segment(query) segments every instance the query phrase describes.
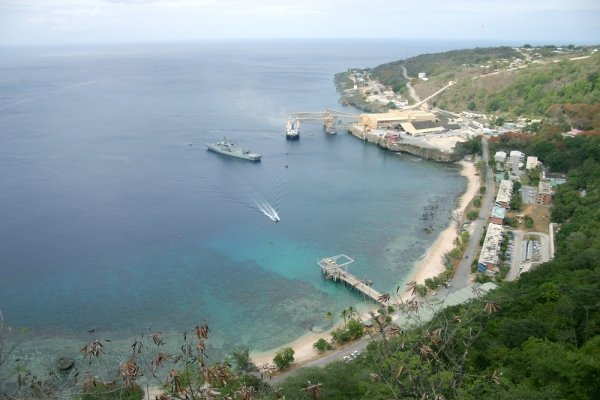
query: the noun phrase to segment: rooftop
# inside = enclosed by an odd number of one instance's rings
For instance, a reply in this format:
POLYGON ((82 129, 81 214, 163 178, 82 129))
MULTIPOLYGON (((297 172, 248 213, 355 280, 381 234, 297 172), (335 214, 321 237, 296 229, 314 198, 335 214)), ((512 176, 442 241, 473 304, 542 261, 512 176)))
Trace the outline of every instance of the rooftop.
POLYGON ((491 216, 495 218, 499 218, 504 219, 506 215, 506 209, 502 207, 496 206, 494 206, 492 210, 491 216))
POLYGON ((500 184, 498 193, 496 199, 497 203, 501 202, 505 203, 509 203, 511 198, 513 186, 513 182, 509 180, 502 180, 500 184))
POLYGON ((504 230, 502 226, 490 223, 487 230, 484 242, 482 247, 480 256, 478 262, 480 264, 497 264, 499 255, 500 244, 502 240, 502 235, 504 230))

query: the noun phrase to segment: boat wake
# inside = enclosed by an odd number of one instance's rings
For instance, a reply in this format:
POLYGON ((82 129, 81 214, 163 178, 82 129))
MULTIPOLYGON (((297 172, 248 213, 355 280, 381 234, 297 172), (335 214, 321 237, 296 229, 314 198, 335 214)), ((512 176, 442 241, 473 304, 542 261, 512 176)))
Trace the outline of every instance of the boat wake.
POLYGON ((259 210, 266 216, 276 223, 280 221, 280 218, 277 212, 269 203, 265 201, 261 203, 254 201, 254 203, 259 210))
POLYGON ((271 197, 274 197, 274 204, 266 200, 266 197, 259 188, 255 185, 232 172, 229 176, 228 184, 224 185, 214 182, 211 178, 203 176, 189 177, 178 176, 177 174, 171 172, 171 179, 176 182, 200 190, 204 193, 209 193, 223 199, 227 202, 239 205, 251 210, 259 212, 270 219, 272 221, 277 223, 282 220, 275 208, 279 201, 282 195, 281 190, 276 190, 271 197))

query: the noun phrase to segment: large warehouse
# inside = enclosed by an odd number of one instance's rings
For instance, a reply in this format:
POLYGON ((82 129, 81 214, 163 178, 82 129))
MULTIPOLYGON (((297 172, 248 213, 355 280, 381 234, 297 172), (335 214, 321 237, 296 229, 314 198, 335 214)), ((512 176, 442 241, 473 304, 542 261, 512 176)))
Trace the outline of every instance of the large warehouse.
POLYGON ((401 129, 411 135, 416 136, 445 131, 445 129, 440 123, 436 115, 430 112, 415 110, 409 110, 403 111, 397 110, 393 110, 386 113, 370 114, 362 114, 360 117, 360 124, 373 129, 381 129, 394 128, 401 129))

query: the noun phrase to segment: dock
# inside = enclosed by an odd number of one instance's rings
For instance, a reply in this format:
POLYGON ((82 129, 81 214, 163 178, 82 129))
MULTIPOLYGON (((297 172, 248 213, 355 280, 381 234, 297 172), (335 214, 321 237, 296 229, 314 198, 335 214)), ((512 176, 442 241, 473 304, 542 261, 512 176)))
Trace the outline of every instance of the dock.
POLYGON ((355 260, 344 254, 340 254, 338 255, 324 258, 318 261, 317 263, 321 268, 323 274, 326 279, 331 279, 334 281, 340 281, 346 284, 378 303, 385 304, 383 295, 369 285, 367 281, 361 280, 348 272, 347 266, 355 260))
POLYGON ((349 126, 359 121, 360 116, 334 110, 328 110, 318 112, 292 112, 290 118, 305 123, 322 123, 326 132, 329 134, 334 134, 337 132, 337 128, 343 128, 348 129, 349 126))

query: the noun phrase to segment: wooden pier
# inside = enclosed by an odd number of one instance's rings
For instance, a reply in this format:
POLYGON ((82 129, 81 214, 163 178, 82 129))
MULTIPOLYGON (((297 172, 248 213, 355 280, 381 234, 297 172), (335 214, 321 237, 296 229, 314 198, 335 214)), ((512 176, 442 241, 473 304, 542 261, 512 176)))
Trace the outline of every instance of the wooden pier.
POLYGON ((385 304, 382 294, 375 290, 364 281, 359 279, 350 273, 348 271, 347 266, 355 260, 344 254, 338 255, 321 259, 317 263, 320 267, 325 278, 343 282, 360 292, 364 295, 381 304, 385 304))

